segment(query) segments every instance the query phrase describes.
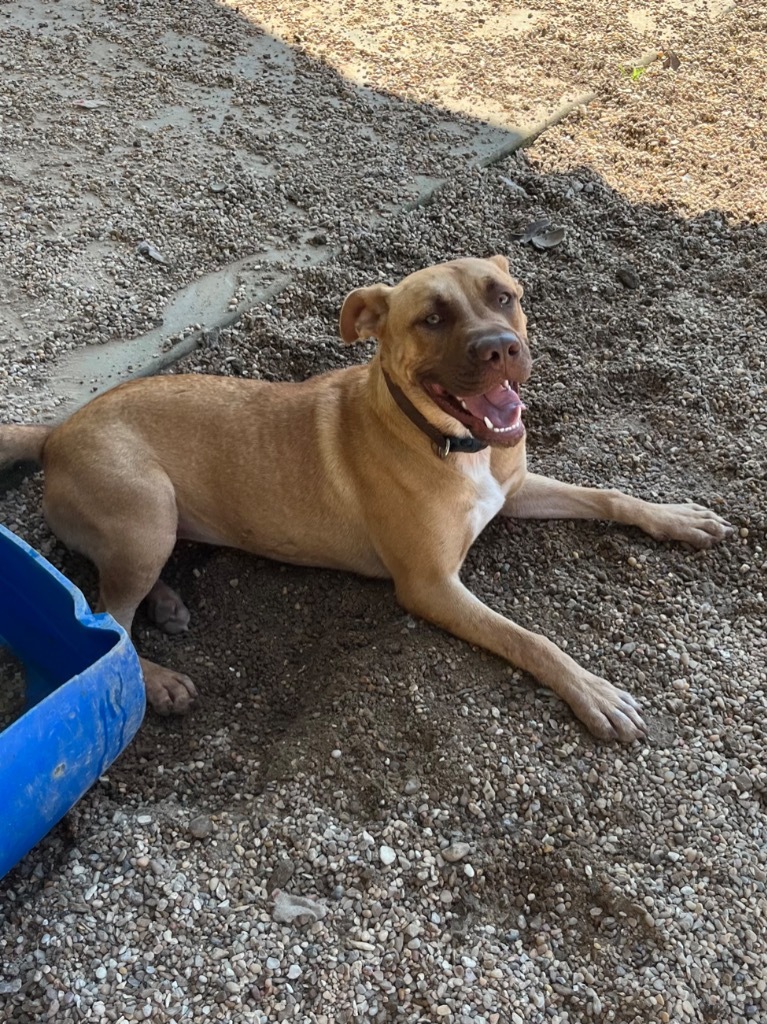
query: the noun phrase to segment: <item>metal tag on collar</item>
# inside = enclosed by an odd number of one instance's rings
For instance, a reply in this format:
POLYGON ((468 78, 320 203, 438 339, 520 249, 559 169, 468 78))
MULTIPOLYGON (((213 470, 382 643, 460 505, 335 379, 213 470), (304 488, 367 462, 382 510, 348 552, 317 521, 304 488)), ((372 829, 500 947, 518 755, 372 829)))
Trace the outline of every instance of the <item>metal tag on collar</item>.
POLYGON ((441 459, 446 459, 450 453, 451 447, 451 438, 447 436, 443 438, 444 444, 438 447, 437 448, 437 453, 441 459))

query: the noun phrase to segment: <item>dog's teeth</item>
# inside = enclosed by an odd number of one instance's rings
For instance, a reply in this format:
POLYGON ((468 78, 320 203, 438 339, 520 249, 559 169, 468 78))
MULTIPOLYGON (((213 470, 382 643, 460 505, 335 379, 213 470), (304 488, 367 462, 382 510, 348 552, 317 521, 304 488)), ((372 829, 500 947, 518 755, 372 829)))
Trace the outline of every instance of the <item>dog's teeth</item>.
POLYGON ((507 390, 511 390, 510 382, 508 380, 504 380, 503 385, 503 387, 507 390))
POLYGON ((488 416, 484 417, 484 422, 488 429, 493 430, 495 430, 495 428, 488 416))
POLYGON ((460 404, 464 410, 468 411, 468 409, 464 401, 465 400, 460 400, 460 404))

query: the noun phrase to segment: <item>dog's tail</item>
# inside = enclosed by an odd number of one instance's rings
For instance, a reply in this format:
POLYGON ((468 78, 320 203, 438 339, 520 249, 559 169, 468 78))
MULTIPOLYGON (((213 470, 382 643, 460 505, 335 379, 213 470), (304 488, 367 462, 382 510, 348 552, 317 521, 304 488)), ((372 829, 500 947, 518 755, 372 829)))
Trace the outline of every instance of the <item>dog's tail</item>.
POLYGON ((18 462, 41 462, 43 447, 53 427, 38 426, 0 425, 0 469, 4 469, 18 462))

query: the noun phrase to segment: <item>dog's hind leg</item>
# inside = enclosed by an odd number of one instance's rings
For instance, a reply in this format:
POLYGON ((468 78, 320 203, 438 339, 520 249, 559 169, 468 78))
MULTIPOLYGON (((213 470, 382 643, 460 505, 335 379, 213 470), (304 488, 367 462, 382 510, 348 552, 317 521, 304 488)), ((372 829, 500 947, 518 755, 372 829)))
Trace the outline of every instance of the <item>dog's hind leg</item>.
MULTIPOLYGON (((97 563, 100 583, 99 609, 109 612, 129 633, 137 607, 146 596, 155 594, 166 585, 161 583, 158 576, 173 548, 173 542, 166 546, 152 545, 155 559, 142 562, 136 557, 146 552, 146 544, 140 531, 132 537, 122 537, 121 547, 106 562, 97 563)), ((188 676, 140 657, 145 684, 147 700, 156 712, 164 715, 185 713, 197 696, 196 688, 188 676)))
MULTIPOLYGON (((143 467, 139 474, 116 462, 108 471, 103 462, 96 457, 92 462, 79 466, 76 481, 68 471, 58 471, 55 463, 46 468, 44 510, 50 526, 63 542, 93 560, 99 575, 98 610, 109 612, 130 635, 136 609, 148 595, 157 593, 159 576, 176 542, 177 514, 174 487, 161 467, 143 467), (85 479, 91 467, 97 470, 93 480, 85 479)), ((141 658, 148 703, 161 714, 185 712, 196 696, 195 687, 188 677, 141 658)))
POLYGON ((160 578, 152 588, 146 598, 147 612, 154 623, 162 630, 170 635, 174 635, 187 631, 190 618, 189 612, 180 596, 167 584, 160 578))

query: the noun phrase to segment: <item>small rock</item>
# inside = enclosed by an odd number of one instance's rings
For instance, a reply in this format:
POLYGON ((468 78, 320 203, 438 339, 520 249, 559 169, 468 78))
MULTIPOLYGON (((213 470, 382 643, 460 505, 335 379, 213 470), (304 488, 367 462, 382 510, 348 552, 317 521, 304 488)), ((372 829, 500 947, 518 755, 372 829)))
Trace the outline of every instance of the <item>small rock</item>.
POLYGON ((327 912, 327 908, 321 902, 304 897, 290 894, 280 891, 276 896, 272 915, 274 920, 280 923, 291 923, 296 921, 300 923, 304 921, 311 922, 324 918, 327 912))
POLYGON ((743 772, 735 777, 734 780, 736 787, 742 792, 749 792, 753 787, 753 780, 751 776, 748 772, 743 772))
POLYGON ((209 348, 216 348, 219 346, 221 331, 220 327, 215 327, 202 333, 202 344, 209 348))
POLYGON ((410 778, 405 783, 403 789, 404 795, 413 795, 419 791, 421 787, 420 781, 416 778, 410 778))
MULTIPOLYGON (((348 945, 354 950, 360 950, 366 952, 373 952, 377 949, 373 943, 362 940, 348 939, 348 945)), ((358 957, 358 953, 353 956, 350 952, 347 957, 348 962, 355 962, 358 957)))
POLYGON ((637 289, 640 284, 640 280, 633 268, 623 264, 616 272, 616 277, 624 287, 633 290, 637 289))
POLYGON ((301 967, 297 964, 293 964, 288 968, 287 976, 289 980, 295 980, 301 975, 302 971, 301 967))
POLYGON ((166 264, 167 262, 165 258, 156 247, 146 240, 142 240, 137 246, 135 250, 137 254, 144 256, 157 263, 166 264))
POLYGON ((379 850, 379 856, 382 863, 386 866, 392 865, 396 859, 396 852, 390 846, 382 845, 379 850))
POLYGON ((459 861, 466 857, 470 852, 470 845, 464 842, 457 842, 440 851, 442 858, 449 863, 454 863, 459 861))
POLYGON ((282 889, 294 874, 295 868, 293 862, 287 858, 281 858, 271 875, 270 882, 270 887, 272 891, 282 889))
POLYGON ((211 819, 205 815, 200 815, 192 820, 189 824, 189 831, 192 836, 199 839, 205 838, 210 835, 213 830, 213 825, 211 819))

